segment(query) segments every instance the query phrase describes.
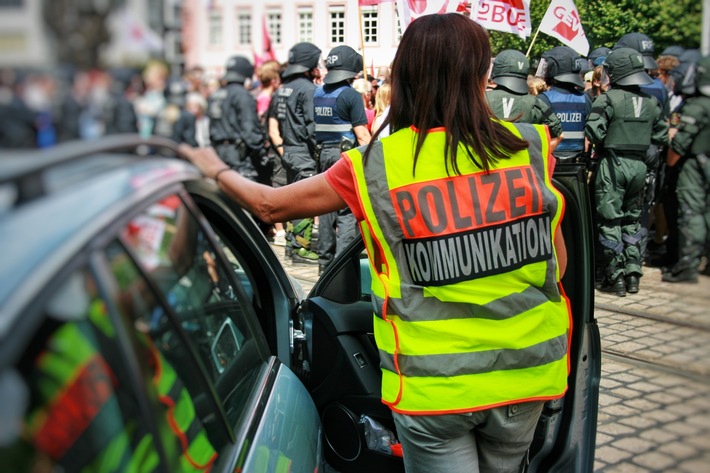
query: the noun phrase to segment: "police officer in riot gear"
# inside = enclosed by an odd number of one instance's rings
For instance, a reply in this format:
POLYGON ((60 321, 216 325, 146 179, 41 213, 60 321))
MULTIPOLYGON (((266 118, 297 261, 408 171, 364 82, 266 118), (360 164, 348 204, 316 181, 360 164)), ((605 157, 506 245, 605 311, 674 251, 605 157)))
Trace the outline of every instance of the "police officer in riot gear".
MULTIPOLYGON (((302 42, 293 46, 289 52, 288 65, 282 74, 283 83, 273 96, 272 110, 275 115, 268 120, 277 122, 277 133, 270 133, 273 144, 281 158, 289 184, 317 174, 314 107, 313 98, 316 87, 313 80, 320 77, 319 66, 321 50, 312 43, 302 42)), ((318 263, 318 254, 311 249, 311 238, 314 222, 313 217, 289 222, 286 226, 286 255, 293 257, 295 261, 318 263)), ((270 125, 270 131, 275 129, 270 125)))
MULTIPOLYGON (((355 146, 368 144, 372 136, 367 129, 367 118, 362 97, 351 85, 358 73, 363 70, 363 57, 349 46, 337 46, 330 51, 326 60, 327 73, 324 79, 324 85, 316 89, 314 96, 315 118, 315 136, 318 148, 319 164, 319 173, 327 170, 340 159, 341 153, 355 146)), ((320 269, 324 270, 338 252, 342 250, 356 236, 357 230, 356 220, 351 211, 347 208, 340 211, 320 216, 318 249, 320 269)))
POLYGON ((228 165, 247 178, 256 181, 258 177, 258 167, 266 164, 265 137, 259 121, 255 99, 244 87, 245 81, 251 78, 254 72, 253 66, 247 58, 240 56, 233 56, 227 63, 224 79, 225 85, 210 96, 207 113, 210 119, 210 140, 217 153, 228 165))
POLYGON ((195 135, 196 131, 195 126, 196 121, 194 115, 185 109, 185 102, 187 91, 185 84, 178 80, 170 82, 166 90, 167 105, 157 114, 153 132, 156 135, 169 138, 179 143, 185 143, 194 147, 198 146, 195 135))
MULTIPOLYGON (((678 130, 671 141, 667 157, 667 165, 680 167, 676 190, 679 205, 678 222, 678 260, 671 269, 663 273, 662 280, 669 282, 697 282, 698 268, 702 254, 710 241, 710 55, 700 59, 695 67, 691 67, 689 77, 686 83, 691 82, 695 85, 695 93, 688 97, 680 112, 678 130)), ((709 274, 707 264, 704 273, 709 274)))
POLYGON ((550 106, 561 122, 563 131, 563 141, 558 145, 553 154, 557 159, 568 160, 577 160, 582 158, 585 153, 584 125, 588 114, 591 109, 591 100, 583 92, 584 85, 580 75, 585 67, 585 60, 572 49, 566 46, 557 46, 543 54, 536 75, 544 78, 551 87, 539 96, 550 106))
POLYGON ((630 33, 621 37, 614 46, 612 50, 618 49, 624 47, 633 49, 642 54, 645 70, 652 78, 651 84, 644 84, 640 86, 641 90, 646 93, 655 96, 663 108, 664 117, 667 117, 669 113, 668 94, 664 85, 660 79, 655 76, 655 71, 659 68, 654 58, 654 44, 651 38, 644 34, 640 33, 630 33))
POLYGON ((604 279, 599 287, 601 291, 625 297, 626 292, 635 293, 639 291, 639 279, 642 275, 642 247, 646 236, 640 222, 643 205, 643 192, 647 170, 646 162, 648 147, 652 144, 663 145, 668 139, 668 128, 663 116, 661 106, 656 98, 641 91, 639 85, 652 83, 652 79, 645 71, 641 54, 630 48, 617 48, 611 52, 603 64, 611 82, 611 88, 595 100, 585 127, 585 135, 596 148, 600 161, 594 185, 595 191, 599 243, 603 250, 604 279))
POLYGON ((527 80, 527 76, 530 65, 528 59, 523 53, 513 50, 504 50, 497 55, 494 61, 491 74, 491 80, 496 84, 495 88, 487 90, 486 97, 488 103, 496 117, 502 120, 547 125, 551 136, 551 148, 553 151, 562 139, 562 126, 560 121, 547 103, 537 96, 530 94, 527 80))
MULTIPOLYGON (((633 32, 622 36, 611 50, 627 47, 635 50, 641 54, 646 72, 652 77, 652 83, 640 85, 640 90, 645 93, 656 97, 662 107, 664 120, 670 115, 670 103, 668 91, 662 81, 657 77, 658 65, 654 57, 655 48, 652 39, 643 33, 633 32)), ((644 193, 644 207, 641 217, 642 225, 648 230, 650 223, 650 209, 656 198, 655 188, 661 163, 661 149, 653 143, 648 149, 646 187, 644 193)), ((642 250, 645 254, 645 245, 642 250)))

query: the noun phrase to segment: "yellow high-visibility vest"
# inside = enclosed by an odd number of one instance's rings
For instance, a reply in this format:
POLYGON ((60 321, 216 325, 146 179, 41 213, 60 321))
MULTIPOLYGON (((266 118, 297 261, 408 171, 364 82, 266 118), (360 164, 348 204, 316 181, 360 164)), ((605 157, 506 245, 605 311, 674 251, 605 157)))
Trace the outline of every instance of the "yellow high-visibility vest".
POLYGON ((345 154, 352 166, 365 219, 359 224, 371 262, 375 336, 380 355, 382 374, 382 400, 396 412, 408 414, 438 414, 474 411, 517 402, 561 398, 567 387, 570 316, 568 302, 561 289, 553 239, 564 209, 564 199, 553 186, 548 171, 549 139, 544 126, 502 123, 530 143, 529 149, 497 162, 487 174, 468 159, 462 145, 458 152, 458 165, 462 175, 448 175, 444 162, 445 130, 437 129, 429 131, 413 173, 413 154, 418 135, 414 129, 402 129, 374 144, 365 164, 362 158, 363 147, 345 154))

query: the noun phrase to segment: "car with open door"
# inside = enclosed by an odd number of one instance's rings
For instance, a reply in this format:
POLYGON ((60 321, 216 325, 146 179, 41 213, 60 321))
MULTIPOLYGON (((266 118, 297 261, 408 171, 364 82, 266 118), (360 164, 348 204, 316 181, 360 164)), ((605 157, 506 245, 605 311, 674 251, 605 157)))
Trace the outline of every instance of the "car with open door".
MULTIPOLYGON (((174 142, 117 135, 93 142, 75 142, 42 151, 0 153, 0 419, 0 463, 10 471, 168 471, 318 472, 327 471, 403 471, 390 412, 379 400, 380 370, 373 337, 368 265, 358 240, 325 272, 307 298, 285 271, 254 220, 188 163, 177 158, 174 142)), ((591 233, 583 166, 558 166, 556 181, 568 201, 563 225, 571 260, 564 283, 574 314, 570 382, 566 398, 547 404, 534 441, 529 471, 592 471, 600 358, 599 332, 593 319, 591 233)))

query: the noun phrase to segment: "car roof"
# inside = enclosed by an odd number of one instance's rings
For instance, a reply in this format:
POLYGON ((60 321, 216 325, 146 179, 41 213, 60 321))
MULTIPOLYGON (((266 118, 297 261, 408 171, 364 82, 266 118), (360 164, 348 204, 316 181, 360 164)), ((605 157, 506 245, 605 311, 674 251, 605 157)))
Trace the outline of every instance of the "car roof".
POLYGON ((115 148, 97 143, 72 144, 35 152, 0 152, 0 275, 0 338, 4 338, 26 306, 57 273, 70 262, 72 257, 118 216, 147 195, 185 180, 200 178, 199 172, 186 161, 167 157, 141 157, 132 152, 108 153, 115 148))

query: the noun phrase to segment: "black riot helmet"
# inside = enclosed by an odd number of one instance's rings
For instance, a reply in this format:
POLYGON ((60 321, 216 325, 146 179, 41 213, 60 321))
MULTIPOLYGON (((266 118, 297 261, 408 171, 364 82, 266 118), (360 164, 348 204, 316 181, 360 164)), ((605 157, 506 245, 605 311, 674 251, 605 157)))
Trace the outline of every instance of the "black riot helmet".
POLYGON ((710 56, 705 56, 698 61, 696 65, 696 70, 695 85, 699 93, 705 96, 710 96, 710 56))
POLYGON ((685 50, 682 46, 678 45, 672 45, 667 47, 662 51, 660 55, 663 56, 672 56, 678 58, 680 61, 680 57, 685 51, 685 50))
POLYGON ((527 57, 521 52, 514 50, 504 50, 497 55, 493 63, 491 74, 491 79, 498 85, 506 88, 515 93, 522 94, 527 94, 529 90, 527 82, 527 76, 530 65, 527 57))
POLYGON ((685 66, 685 73, 681 85, 681 93, 689 95, 701 94, 705 96, 710 96, 710 56, 705 56, 700 58, 697 62, 687 63, 680 64, 685 66))
POLYGON ((669 88, 676 94, 680 95, 693 96, 696 92, 696 81, 697 63, 701 60, 702 56, 698 49, 688 49, 679 55, 680 64, 669 72, 669 80, 670 84, 669 88))
POLYGON ((254 73, 254 68, 251 62, 246 58, 242 56, 233 56, 228 61, 226 65, 226 72, 223 79, 227 82, 231 82, 244 83, 247 78, 251 78, 254 73))
POLYGON ((612 49, 615 50, 621 48, 629 48, 633 49, 641 54, 644 62, 644 68, 650 70, 657 69, 658 66, 654 58, 654 44, 650 37, 641 33, 635 32, 626 34, 619 39, 612 49))
POLYGON ((653 82, 652 78, 645 72, 645 65, 642 54, 634 49, 622 47, 614 50, 609 54, 603 64, 612 84, 621 86, 642 85, 649 84, 653 82))
POLYGON ((585 61, 578 53, 568 46, 556 46, 543 54, 538 67, 536 75, 547 80, 552 79, 558 82, 572 84, 579 87, 584 87, 580 73, 584 70, 585 61))
POLYGON ((592 62, 593 66, 597 66, 601 65, 611 51, 611 49, 607 47, 600 47, 592 50, 588 55, 588 59, 592 62))
POLYGON ((329 53, 326 59, 326 67, 328 71, 324 79, 324 84, 333 84, 356 77, 359 72, 363 70, 363 61, 362 56, 351 47, 343 45, 333 48, 329 53))
POLYGON ((293 46, 289 51, 288 65, 282 74, 283 79, 292 75, 309 71, 317 67, 320 59, 321 51, 318 47, 311 43, 307 42, 302 42, 293 46))

